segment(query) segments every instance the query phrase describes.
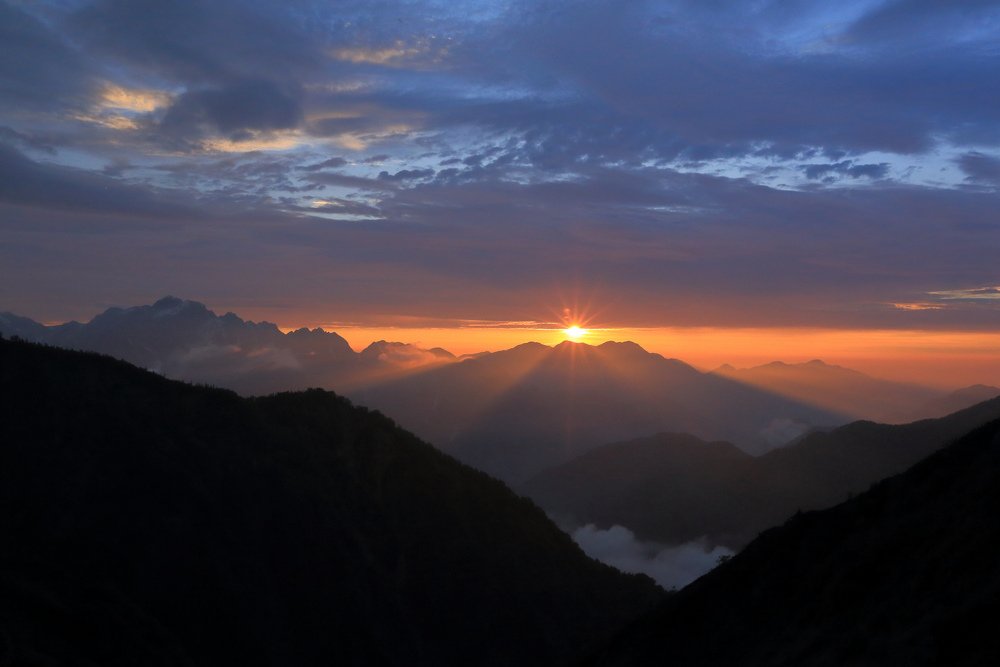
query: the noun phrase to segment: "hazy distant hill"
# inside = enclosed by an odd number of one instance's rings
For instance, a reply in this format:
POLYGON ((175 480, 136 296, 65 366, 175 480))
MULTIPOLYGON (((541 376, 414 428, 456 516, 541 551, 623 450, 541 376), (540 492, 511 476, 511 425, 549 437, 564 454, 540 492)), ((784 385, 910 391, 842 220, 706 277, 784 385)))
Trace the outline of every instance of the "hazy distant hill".
POLYGON ((384 410, 406 427, 470 464, 510 481, 520 481, 549 466, 564 462, 595 446, 614 440, 667 430, 688 432, 707 438, 731 440, 743 448, 758 452, 780 445, 814 425, 834 425, 846 421, 842 416, 713 374, 705 374, 680 361, 648 352, 635 343, 608 342, 597 346, 566 342, 552 348, 533 342, 512 349, 437 367, 354 393, 359 402, 384 410))
MULTIPOLYGON (((898 423, 948 413, 930 414, 918 414, 918 409, 930 401, 941 398, 942 391, 914 384, 877 379, 854 370, 814 360, 806 363, 789 364, 778 361, 751 368, 737 369, 727 365, 716 369, 714 373, 846 415, 853 419, 865 419, 886 423, 898 423)), ((957 405, 952 412, 986 399, 981 398, 957 405)))
POLYGON ((661 608, 630 628, 589 663, 596 666, 637 665, 705 666, 710 665, 793 667, 848 665, 1000 665, 1000 634, 996 633, 1000 609, 1000 520, 1000 422, 991 422, 901 474, 832 509, 798 515, 783 526, 766 532, 733 559, 665 601, 661 608))
POLYGON ((647 579, 622 575, 589 559, 533 505, 499 483, 454 461, 380 416, 320 390, 245 400, 230 392, 176 383, 105 357, 0 340, 0 645, 0 664, 23 665, 538 665, 563 664, 653 603, 660 595, 647 579))
POLYGON ((31 320, 6 313, 0 313, 0 333, 67 348, 101 352, 174 378, 223 386, 249 395, 319 386, 343 391, 375 378, 385 378, 423 365, 443 363, 455 359, 449 352, 440 349, 424 350, 408 344, 379 341, 360 353, 353 352, 345 339, 333 332, 304 328, 285 334, 273 323, 245 321, 233 313, 218 316, 199 302, 166 297, 151 305, 108 309, 85 324, 76 322, 46 327, 31 320))
POLYGON ((924 418, 943 416, 977 403, 989 400, 1000 395, 1000 387, 977 384, 957 390, 948 394, 931 399, 917 409, 914 413, 924 418))
POLYGON ((551 514, 569 523, 625 526, 642 539, 677 545, 706 535, 713 542, 739 549, 760 531, 784 521, 796 511, 828 507, 866 489, 872 483, 899 472, 972 429, 1000 417, 1000 397, 943 418, 902 425, 884 425, 859 421, 828 432, 810 434, 797 443, 755 458, 724 442, 707 443, 687 435, 666 434, 600 447, 568 463, 540 473, 520 488, 551 514))

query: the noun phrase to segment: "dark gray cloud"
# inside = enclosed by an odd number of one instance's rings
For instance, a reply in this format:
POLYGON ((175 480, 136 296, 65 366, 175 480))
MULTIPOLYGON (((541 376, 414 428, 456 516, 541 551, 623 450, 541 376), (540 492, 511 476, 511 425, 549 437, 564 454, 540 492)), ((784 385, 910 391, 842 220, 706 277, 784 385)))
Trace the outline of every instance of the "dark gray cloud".
POLYGON ((687 143, 723 145, 758 142, 839 148, 855 151, 886 150, 905 153, 920 152, 931 145, 935 133, 953 132, 959 123, 974 125, 989 136, 1000 109, 995 87, 977 85, 997 71, 998 55, 980 42, 955 41, 943 43, 932 53, 902 50, 871 60, 825 48, 813 51, 796 44, 774 44, 758 33, 767 26, 726 24, 724 15, 701 21, 680 12, 657 12, 654 3, 629 3, 627 7, 603 2, 586 2, 552 8, 519 35, 525 46, 583 92, 589 93, 614 111, 672 132, 687 143), (742 42, 719 35, 743 35, 742 42))
POLYGON ((981 184, 1000 185, 1000 158, 990 156, 977 152, 970 152, 959 157, 958 163, 963 172, 967 174, 967 180, 981 184))
POLYGON ((88 96, 95 81, 95 73, 88 65, 87 60, 72 47, 67 40, 36 17, 17 7, 5 2, 0 2, 0 61, 0 110, 48 110, 73 104, 88 96))
POLYGON ((378 180, 389 181, 406 181, 426 179, 434 176, 436 170, 430 169, 412 169, 410 170, 402 170, 392 173, 385 171, 380 172, 378 176, 378 180))
POLYGON ((161 126, 168 134, 182 136, 201 136, 207 133, 222 134, 234 140, 250 138, 249 130, 276 130, 294 128, 302 121, 301 93, 295 87, 262 80, 241 82, 218 88, 190 90, 180 95, 166 111, 161 126))
POLYGON ((34 162, 15 149, 0 144, 0 202, 42 209, 60 209, 71 211, 135 215, 146 217, 168 218, 193 215, 193 208, 159 196, 150 189, 121 183, 104 175, 77 168, 34 162))
POLYGON ((930 44, 937 47, 951 39, 963 39, 1000 18, 1000 5, 994 0, 951 0, 944 2, 937 0, 892 0, 882 3, 858 19, 845 33, 844 38, 871 48, 897 48, 901 45, 921 45, 930 44))
POLYGON ((362 191, 390 191, 396 189, 396 184, 389 180, 384 179, 360 177, 329 171, 322 171, 315 173, 309 174, 307 178, 310 185, 314 187, 321 187, 330 185, 362 191))
POLYGON ((840 175, 855 179, 863 177, 874 179, 887 177, 889 167, 888 163, 870 164, 856 164, 849 159, 841 162, 824 164, 815 163, 803 165, 800 167, 808 179, 813 180, 824 178, 835 180, 833 176, 840 175))
POLYGON ((84 5, 66 20, 67 32, 86 44, 93 52, 134 69, 143 70, 172 81, 195 86, 216 85, 251 79, 278 81, 293 77, 303 77, 318 71, 323 63, 324 28, 311 20, 307 3, 224 0, 174 0, 166 3, 155 0, 99 0, 84 5))
POLYGON ((0 126, 0 144, 6 144, 28 149, 32 149, 49 154, 55 154, 55 150, 53 144, 45 137, 18 132, 12 128, 4 126, 0 126))
POLYGON ((301 166, 297 168, 304 171, 316 171, 329 168, 334 169, 346 166, 349 162, 342 157, 337 156, 317 163, 301 166))

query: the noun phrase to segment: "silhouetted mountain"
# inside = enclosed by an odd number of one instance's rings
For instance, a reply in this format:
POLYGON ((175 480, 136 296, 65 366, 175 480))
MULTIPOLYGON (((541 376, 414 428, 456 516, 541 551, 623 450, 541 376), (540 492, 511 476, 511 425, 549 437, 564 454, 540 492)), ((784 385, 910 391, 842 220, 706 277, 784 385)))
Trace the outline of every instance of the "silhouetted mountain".
POLYGON ((481 473, 468 468, 400 429, 390 420, 321 390, 246 400, 228 391, 185 385, 101 356, 0 340, 0 639, 0 665, 547 665, 564 663, 660 599, 649 579, 624 575, 587 558, 537 507, 481 473))
POLYGON ((915 413, 923 418, 938 417, 961 410, 969 406, 1000 396, 1000 387, 978 384, 963 388, 929 401, 919 407, 915 413))
POLYGON ((826 508, 868 488, 872 483, 899 472, 968 431, 1000 417, 1000 397, 940 419, 895 426, 859 421, 827 432, 811 433, 792 445, 752 458, 725 442, 707 443, 687 435, 663 434, 649 438, 599 447, 568 463, 540 473, 521 488, 552 515, 567 524, 593 523, 600 527, 625 526, 642 539, 675 545, 706 536, 712 542, 739 549, 762 530, 778 524, 799 510, 826 508))
MULTIPOLYGON (((751 368, 737 369, 725 364, 713 373, 845 415, 852 419, 864 419, 887 423, 899 423, 943 414, 920 414, 916 411, 926 403, 941 396, 941 391, 914 384, 877 379, 854 370, 814 360, 806 363, 788 364, 778 361, 751 368)), ((972 405, 978 401, 972 401, 956 407, 953 411, 972 405)))
POLYGON ((567 461, 592 447, 613 440, 668 430, 689 432, 703 437, 731 440, 743 448, 758 452, 786 442, 811 426, 843 423, 843 417, 732 380, 701 372, 680 361, 650 353, 634 343, 607 342, 599 346, 565 342, 551 348, 536 342, 428 370, 351 394, 362 403, 379 408, 410 429, 464 461, 509 481, 521 481, 546 467, 567 461))
POLYGON ((408 344, 380 341, 361 353, 355 353, 344 338, 333 332, 302 328, 285 334, 273 323, 245 321, 233 313, 218 316, 199 302, 166 297, 149 306, 109 309, 85 324, 74 322, 48 327, 8 313, 0 314, 0 333, 66 348, 101 352, 176 379, 223 386, 248 395, 321 386, 343 391, 376 377, 384 378, 419 366, 453 360, 453 355, 439 348, 427 351, 408 344))
POLYGON ((591 660, 592 665, 761 666, 905 665, 909 666, 1000 665, 1000 636, 996 631, 1000 610, 1000 566, 996 557, 1000 542, 1000 422, 992 421, 902 474, 835 508, 797 515, 781 527, 765 532, 741 553, 665 601, 660 609, 637 623, 591 660))
MULTIPOLYGON (((41 341, 47 336, 50 330, 56 329, 56 327, 47 327, 33 320, 3 311, 0 315, 0 334, 10 337, 18 337, 26 340, 41 341)), ((58 326, 70 329, 80 326, 80 323, 73 322, 58 326)))

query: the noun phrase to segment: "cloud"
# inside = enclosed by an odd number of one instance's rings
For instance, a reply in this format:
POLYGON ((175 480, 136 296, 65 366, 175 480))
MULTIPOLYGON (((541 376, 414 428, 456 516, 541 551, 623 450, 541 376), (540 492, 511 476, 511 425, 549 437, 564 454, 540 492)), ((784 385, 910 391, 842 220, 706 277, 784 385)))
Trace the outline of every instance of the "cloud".
POLYGON ((0 144, 0 202, 44 209, 59 209, 82 213, 92 212, 135 215, 146 217, 166 218, 191 215, 195 212, 192 207, 159 195, 155 190, 141 186, 124 184, 106 176, 81 169, 33 161, 16 149, 0 144))
POLYGON ((45 23, 22 9, 5 2, 0 4, 0 41, 4 46, 0 53, 0 110, 26 109, 49 111, 72 107, 80 107, 96 88, 96 79, 88 59, 69 45, 63 37, 45 23))
POLYGON ((587 555, 626 572, 647 574, 665 589, 682 588, 715 567, 723 557, 731 556, 734 552, 722 546, 711 546, 703 539, 672 547, 637 540, 633 532, 622 526, 615 525, 606 530, 597 528, 594 524, 588 524, 573 531, 571 535, 587 555))
POLYGON ((378 176, 379 180, 388 181, 405 181, 430 178, 436 173, 433 169, 417 169, 413 170, 401 170, 391 174, 386 171, 380 172, 378 176))
POLYGON ((428 350, 406 343, 379 341, 371 344, 362 354, 363 358, 374 358, 378 361, 399 368, 413 368, 430 364, 437 364, 455 360, 454 356, 447 352, 438 348, 428 350))
POLYGON ((864 14, 845 31, 844 39, 864 46, 883 49, 920 40, 939 45, 942 39, 966 38, 979 32, 984 32, 983 25, 1000 18, 1000 9, 993 0, 952 0, 948 2, 940 2, 933 0, 891 0, 876 4, 871 11, 864 14))
POLYGON ((928 293, 932 296, 947 301, 988 301, 1000 300, 1000 285, 975 288, 935 291, 928 293))
POLYGON ((297 16, 296 9, 306 10, 309 3, 218 0, 211 2, 180 0, 164 3, 154 0, 100 0, 86 4, 66 19, 66 28, 95 53, 126 65, 135 72, 154 72, 157 76, 197 88, 229 85, 244 80, 287 81, 290 76, 301 76, 320 71, 324 62, 321 32, 297 16))
POLYGON ((330 158, 321 162, 298 167, 298 169, 305 171, 317 171, 323 169, 332 168, 332 169, 344 167, 348 164, 347 160, 339 156, 337 157, 330 158))
POLYGON ((426 66, 440 61, 447 53, 445 48, 434 44, 432 40, 419 39, 412 43, 407 43, 402 40, 397 40, 391 44, 377 47, 357 46, 336 48, 331 51, 331 55, 336 59, 358 64, 378 65, 389 67, 405 67, 426 66))
POLYGON ((235 141, 252 138, 251 131, 270 131, 294 128, 301 122, 303 115, 299 92, 292 87, 262 80, 245 81, 222 87, 189 91, 181 94, 167 110, 161 124, 162 128, 171 135, 198 137, 213 131, 218 132, 235 141))
POLYGON ((884 178, 888 174, 889 168, 888 163, 870 164, 856 164, 849 159, 841 162, 826 164, 807 164, 800 167, 808 179, 813 180, 824 178, 828 178, 833 175, 843 175, 855 179, 863 177, 874 179, 884 178))
POLYGON ((963 172, 967 174, 967 180, 971 182, 990 185, 1000 185, 1000 158, 977 152, 971 152, 963 154, 956 160, 963 172))
POLYGON ((987 3, 883 2, 609 2, 598 0, 462 4, 379 0, 337 2, 85 0, 0 6, 0 128, 5 232, 18 243, 0 249, 3 282, 29 286, 22 299, 54 299, 53 261, 96 299, 140 300, 120 293, 124 283, 239 301, 249 294, 276 302, 295 300, 353 319, 408 311, 443 319, 544 320, 554 296, 576 285, 601 297, 606 318, 637 325, 996 327, 1000 316, 981 299, 950 299, 947 308, 893 308, 885 304, 945 303, 928 292, 994 282, 1000 100, 995 12, 987 3), (280 287, 248 268, 253 259, 283 275, 280 287), (109 267, 134 264, 143 269, 126 282, 109 267), (136 220, 170 222, 161 229, 136 231, 136 220))
POLYGON ((986 119, 997 120, 997 92, 981 90, 974 82, 987 80, 997 70, 997 55, 988 48, 990 36, 944 41, 931 54, 899 44, 879 58, 858 58, 850 48, 839 49, 833 34, 826 52, 812 53, 788 41, 787 35, 815 28, 817 21, 826 21, 821 8, 805 16, 799 26, 780 26, 769 12, 744 12, 698 11, 643 2, 623 6, 594 2, 550 5, 513 38, 584 94, 604 103, 615 118, 628 117, 633 129, 647 123, 664 128, 688 144, 735 145, 763 142, 803 147, 820 146, 857 152, 880 150, 904 153, 921 152, 933 144, 935 135, 952 132, 962 123, 972 132, 995 136, 986 119), (604 58, 607 51, 622 54, 617 59, 604 58))
POLYGON ((157 370, 171 377, 184 378, 207 378, 217 381, 221 378, 268 371, 293 371, 301 369, 301 363, 290 349, 264 347, 246 350, 234 345, 201 345, 184 350, 170 356, 164 362, 164 366, 157 370))
POLYGON ((0 126, 0 144, 6 144, 12 146, 19 146, 26 149, 31 149, 53 155, 56 153, 54 146, 46 138, 23 133, 6 126, 0 126))
POLYGON ((105 108, 116 109, 140 113, 149 113, 166 106, 170 103, 172 96, 167 92, 155 90, 129 88, 111 83, 106 83, 100 91, 100 105, 105 108))
POLYGON ((893 308, 904 311, 915 311, 940 310, 946 307, 945 305, 938 303, 915 302, 917 303, 895 303, 889 304, 893 308))
POLYGON ((308 182, 315 186, 322 185, 330 185, 364 191, 391 191, 397 187, 391 179, 382 179, 353 176, 341 173, 322 171, 324 172, 313 173, 308 176, 308 182))

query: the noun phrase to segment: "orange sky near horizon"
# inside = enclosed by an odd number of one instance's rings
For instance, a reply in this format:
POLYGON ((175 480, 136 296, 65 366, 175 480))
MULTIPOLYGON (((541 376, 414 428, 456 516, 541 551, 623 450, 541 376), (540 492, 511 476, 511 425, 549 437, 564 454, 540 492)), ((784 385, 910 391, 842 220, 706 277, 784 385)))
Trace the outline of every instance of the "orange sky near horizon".
MULTIPOLYGON (((595 345, 607 341, 633 341, 650 351, 682 360, 703 370, 710 370, 724 363, 745 367, 777 360, 792 363, 821 359, 828 363, 845 366, 879 377, 951 389, 978 383, 1000 386, 1000 333, 981 332, 908 330, 856 330, 805 328, 771 328, 671 327, 667 328, 591 328, 579 341, 595 345)), ((531 340, 552 346, 568 338, 561 328, 429 327, 377 327, 325 325, 326 330, 337 331, 358 351, 377 340, 391 340, 416 344, 422 347, 442 347, 457 355, 507 349, 531 340)))

